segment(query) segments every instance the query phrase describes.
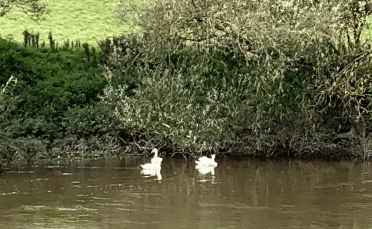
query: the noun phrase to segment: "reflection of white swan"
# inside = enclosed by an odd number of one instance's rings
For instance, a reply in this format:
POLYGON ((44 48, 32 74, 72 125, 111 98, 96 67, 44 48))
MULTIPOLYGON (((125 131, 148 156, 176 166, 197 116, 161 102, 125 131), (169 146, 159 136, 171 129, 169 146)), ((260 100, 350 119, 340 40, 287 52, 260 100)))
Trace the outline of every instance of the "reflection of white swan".
POLYGON ((197 166, 202 167, 216 167, 218 163, 216 162, 215 161, 215 154, 214 154, 210 156, 212 157, 210 158, 209 158, 205 156, 201 157, 197 160, 195 162, 197 166))
POLYGON ((196 165, 195 167, 201 175, 206 175, 210 173, 213 177, 215 174, 215 166, 202 166, 196 165))
POLYGON ((158 169, 142 169, 141 171, 141 175, 148 176, 156 176, 157 178, 157 180, 162 180, 162 176, 160 172, 161 170, 160 166, 158 169))

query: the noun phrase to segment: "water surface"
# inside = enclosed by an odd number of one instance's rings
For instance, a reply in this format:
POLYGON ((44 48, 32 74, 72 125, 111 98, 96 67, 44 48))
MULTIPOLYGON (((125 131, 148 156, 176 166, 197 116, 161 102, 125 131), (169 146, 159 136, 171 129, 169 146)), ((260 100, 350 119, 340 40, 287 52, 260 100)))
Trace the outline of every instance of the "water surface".
POLYGON ((138 165, 145 162, 146 158, 127 158, 120 160, 104 160, 71 162, 10 170, 0 174, 0 228, 123 228, 363 228, 372 228, 372 175, 371 163, 331 162, 272 161, 266 162, 247 159, 242 160, 217 158, 218 165, 215 169, 200 171, 195 168, 195 162, 181 159, 163 159, 161 171, 151 174, 141 171, 138 165))

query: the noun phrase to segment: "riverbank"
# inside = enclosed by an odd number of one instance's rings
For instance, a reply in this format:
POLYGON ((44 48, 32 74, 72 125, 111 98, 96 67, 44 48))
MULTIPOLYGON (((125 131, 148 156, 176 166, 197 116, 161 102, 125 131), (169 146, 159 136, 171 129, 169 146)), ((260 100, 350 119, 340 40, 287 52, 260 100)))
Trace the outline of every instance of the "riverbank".
MULTIPOLYGON (((269 1, 257 6, 257 11, 247 14, 244 1, 234 17, 226 11, 225 24, 219 23, 219 11, 212 7, 208 13, 208 23, 189 14, 190 20, 180 21, 170 31, 169 22, 177 20, 177 15, 165 19, 162 5, 166 0, 148 8, 142 19, 143 23, 143 34, 127 34, 99 41, 99 48, 77 42, 66 42, 58 47, 51 33, 48 43, 39 44, 31 39, 36 36, 30 33, 25 45, 2 39, 0 43, 0 83, 2 91, 0 105, 0 154, 3 167, 13 161, 30 161, 47 158, 66 157, 98 157, 106 155, 145 154, 154 147, 158 148, 168 156, 194 157, 212 152, 227 155, 245 155, 268 158, 295 158, 341 160, 368 160, 372 154, 371 132, 372 128, 371 105, 372 85, 371 80, 372 60, 372 45, 367 41, 361 41, 358 27, 353 27, 355 36, 350 36, 343 24, 348 12, 332 11, 333 8, 310 5, 315 11, 302 11, 296 14, 298 25, 285 20, 293 8, 272 8, 269 1), (230 18, 240 18, 247 23, 253 23, 255 27, 246 27, 230 18), (268 8, 272 10, 267 20, 262 21, 261 16, 268 8), (282 10, 288 14, 277 13, 276 9, 282 10), (333 15, 333 21, 323 15, 333 15)), ((189 5, 180 2, 177 12, 190 12, 189 5)))

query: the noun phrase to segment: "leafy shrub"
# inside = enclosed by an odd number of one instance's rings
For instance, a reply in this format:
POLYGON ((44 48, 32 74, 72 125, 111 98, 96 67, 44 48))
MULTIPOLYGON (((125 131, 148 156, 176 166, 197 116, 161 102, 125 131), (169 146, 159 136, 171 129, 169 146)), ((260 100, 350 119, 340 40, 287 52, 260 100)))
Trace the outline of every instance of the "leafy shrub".
POLYGON ((52 139, 63 137, 64 131, 62 121, 65 112, 71 107, 83 107, 89 104, 95 104, 98 100, 98 94, 102 92, 107 82, 104 78, 100 76, 97 69, 90 67, 84 59, 86 55, 84 51, 80 49, 52 49, 21 46, 12 42, 0 40, 0 83, 3 84, 5 79, 11 74, 17 74, 18 85, 14 90, 14 94, 20 97, 14 105, 16 112, 11 113, 12 120, 8 125, 9 135, 13 138, 31 136, 52 139))
POLYGON ((68 137, 76 136, 78 138, 88 138, 92 136, 98 137, 108 133, 112 136, 116 136, 118 131, 113 120, 106 114, 100 109, 99 105, 94 106, 92 105, 87 105, 83 107, 78 107, 70 108, 66 111, 62 120, 62 126, 65 131, 65 135, 68 137))
MULTIPOLYGON (((143 34, 123 36, 101 45, 106 49, 103 68, 105 77, 110 80, 134 78, 137 87, 130 88, 125 80, 122 86, 108 85, 102 100, 123 125, 133 130, 146 130, 173 140, 174 144, 199 151, 227 149, 233 146, 242 145, 242 149, 265 150, 267 155, 279 148, 299 154, 335 148, 334 140, 349 131, 353 137, 365 142, 370 125, 371 59, 371 45, 361 41, 360 36, 366 16, 370 14, 369 4, 365 1, 348 0, 344 1, 251 1, 231 0, 191 1, 157 0, 138 8, 143 34)), ((131 10, 124 7, 122 13, 131 10)))

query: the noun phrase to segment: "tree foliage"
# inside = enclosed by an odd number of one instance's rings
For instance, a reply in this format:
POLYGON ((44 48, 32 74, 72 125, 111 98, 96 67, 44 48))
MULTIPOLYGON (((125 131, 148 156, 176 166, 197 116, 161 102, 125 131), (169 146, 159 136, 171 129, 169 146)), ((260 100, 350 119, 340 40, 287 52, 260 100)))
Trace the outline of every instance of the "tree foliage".
MULTIPOLYGON (((350 0, 309 1, 299 0, 227 0, 193 0, 189 1, 167 0, 155 0, 136 8, 142 30, 140 35, 123 36, 103 45, 106 54, 105 76, 111 80, 135 78, 134 82, 139 81, 134 91, 127 85, 108 87, 103 98, 123 125, 135 130, 146 130, 171 139, 174 144, 199 151, 210 150, 240 150, 244 152, 264 150, 269 155, 279 149, 298 155, 337 148, 340 139, 346 139, 348 149, 366 156, 369 149, 366 144, 371 123, 371 106, 372 84, 371 80, 372 54, 371 44, 361 40, 361 32, 372 7, 368 1, 350 0)), ((123 17, 134 12, 132 7, 122 7, 123 17)))

